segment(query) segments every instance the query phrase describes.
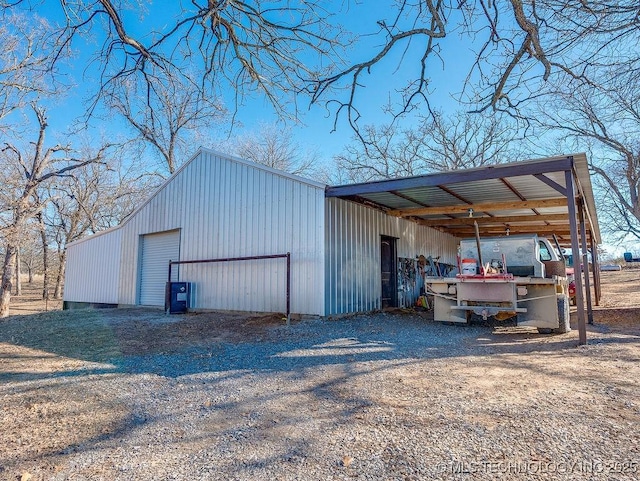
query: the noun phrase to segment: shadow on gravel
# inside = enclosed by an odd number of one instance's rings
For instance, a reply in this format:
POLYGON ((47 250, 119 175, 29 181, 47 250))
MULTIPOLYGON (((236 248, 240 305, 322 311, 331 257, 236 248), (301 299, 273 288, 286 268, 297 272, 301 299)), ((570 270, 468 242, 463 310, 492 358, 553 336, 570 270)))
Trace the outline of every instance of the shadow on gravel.
MULTIPOLYGON (((286 326, 279 316, 250 317, 215 313, 168 316, 157 310, 141 309, 110 309, 103 310, 62 311, 10 318, 1 324, 0 343, 30 349, 12 350, 0 345, 0 381, 22 380, 116 372, 133 373, 151 373, 167 377, 177 377, 197 373, 253 370, 293 371, 322 365, 385 360, 406 360, 527 353, 553 352, 568 356, 579 355, 576 332, 559 335, 542 335, 511 328, 497 328, 487 325, 446 325, 428 320, 417 314, 400 312, 369 314, 334 320, 303 320, 286 326), (63 365, 47 369, 44 365, 53 357, 84 361, 85 365, 63 365), (35 362, 41 368, 31 369, 35 362)), ((593 344, 614 344, 639 343, 640 336, 635 325, 627 334, 592 340, 593 344)), ((592 335, 607 332, 607 326, 589 326, 592 335)))

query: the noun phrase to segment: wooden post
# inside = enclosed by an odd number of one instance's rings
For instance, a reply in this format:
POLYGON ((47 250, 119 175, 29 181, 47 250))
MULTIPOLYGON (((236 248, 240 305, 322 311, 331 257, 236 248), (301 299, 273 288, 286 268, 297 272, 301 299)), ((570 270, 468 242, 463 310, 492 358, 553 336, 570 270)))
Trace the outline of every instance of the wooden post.
POLYGON ((581 278, 582 273, 579 246, 577 218, 577 211, 575 197, 575 188, 572 170, 565 170, 565 178, 567 193, 567 203, 569 215, 570 232, 574 272, 576 287, 576 301, 578 322, 579 340, 579 344, 583 345, 587 344, 586 328, 584 306, 583 286, 581 278))
POLYGON ((587 247, 584 208, 582 198, 578 203, 578 211, 580 227, 580 233, 581 241, 583 273, 585 286, 585 295, 587 306, 588 323, 593 324, 592 296, 590 282, 590 274, 588 258, 588 251, 587 247))
POLYGON ((596 306, 600 306, 601 292, 600 263, 597 249, 597 245, 592 234, 590 239, 592 256, 594 277, 595 302, 596 306))

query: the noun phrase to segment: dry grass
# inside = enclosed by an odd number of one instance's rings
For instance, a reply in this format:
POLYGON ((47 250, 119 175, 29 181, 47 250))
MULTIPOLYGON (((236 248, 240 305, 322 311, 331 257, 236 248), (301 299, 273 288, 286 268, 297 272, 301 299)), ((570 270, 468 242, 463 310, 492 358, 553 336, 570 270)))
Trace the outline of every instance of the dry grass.
MULTIPOLYGON (((22 293, 20 296, 12 295, 10 307, 10 313, 13 315, 28 315, 42 312, 62 310, 62 299, 55 299, 43 300, 43 283, 41 277, 36 276, 31 284, 24 280, 22 281, 22 293)), ((51 289, 50 297, 52 295, 53 289, 51 289)))
MULTIPOLYGON (((265 457, 267 479, 328 478, 346 477, 415 479, 429 456, 440 461, 456 458, 484 459, 500 451, 506 459, 526 456, 530 459, 588 459, 599 456, 640 462, 637 428, 640 418, 637 396, 640 384, 640 269, 603 273, 603 299, 594 312, 595 326, 589 326, 589 347, 577 349, 577 332, 548 336, 508 332, 478 327, 467 335, 462 327, 424 323, 425 330, 443 338, 423 353, 384 358, 387 344, 340 339, 288 352, 301 355, 281 369, 273 370, 276 357, 264 357, 264 364, 247 365, 239 352, 250 352, 250 346, 280 342, 280 336, 297 336, 297 330, 283 331, 279 317, 250 318, 212 313, 170 317, 145 309, 61 311, 22 315, 46 307, 34 297, 38 286, 13 302, 14 316, 0 322, 0 479, 15 480, 27 473, 37 479, 254 479, 255 472, 245 471, 265 448, 291 449, 281 443, 299 440, 300 446, 284 457, 265 457), (208 357, 232 357, 230 368, 208 371, 208 357), (335 351, 340 359, 332 365, 313 358, 320 351, 335 351), (449 333, 463 342, 447 345, 449 333), (370 352, 369 357, 359 356, 358 350, 370 352), (175 376, 157 375, 167 372, 183 373, 175 376)), ((392 313, 379 323, 372 319, 367 332, 376 337, 407 323, 420 327, 418 318, 392 313)), ((589 474, 571 479, 592 479, 589 474)))

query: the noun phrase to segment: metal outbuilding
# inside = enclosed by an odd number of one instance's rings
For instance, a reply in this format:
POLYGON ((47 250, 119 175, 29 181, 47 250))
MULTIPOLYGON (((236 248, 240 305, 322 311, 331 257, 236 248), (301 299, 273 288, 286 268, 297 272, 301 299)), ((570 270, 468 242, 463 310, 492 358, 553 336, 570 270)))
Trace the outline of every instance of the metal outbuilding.
MULTIPOLYGON (((324 267, 324 199, 325 185, 239 159, 230 158, 203 148, 170 177, 145 203, 141 205, 118 227, 86 238, 69 245, 64 298, 67 306, 91 304, 164 306, 169 261, 238 257, 290 252, 292 257, 292 312, 324 315, 324 286, 321 280, 324 267)), ((180 265, 172 269, 172 281, 187 280, 194 284, 194 308, 269 312, 284 312, 284 298, 286 279, 286 263, 279 258, 241 263, 180 265)))
MULTIPOLYGON (((483 235, 526 233, 556 234, 560 242, 571 247, 577 273, 587 251, 594 253, 596 303, 600 296, 596 245, 601 241, 585 154, 581 154, 490 166, 476 169, 332 187, 203 148, 118 227, 70 244, 64 297, 67 307, 86 304, 163 306, 170 261, 174 261, 171 271, 172 280, 189 281, 193 287, 193 308, 283 313, 288 305, 292 313, 323 316, 375 310, 390 305, 409 305, 420 287, 411 281, 400 286, 400 271, 421 255, 428 255, 447 263, 456 263, 458 239, 470 236, 470 219, 477 221, 483 235)), ((586 342, 584 299, 591 314, 589 275, 585 273, 578 285, 577 299, 581 342, 586 342)))

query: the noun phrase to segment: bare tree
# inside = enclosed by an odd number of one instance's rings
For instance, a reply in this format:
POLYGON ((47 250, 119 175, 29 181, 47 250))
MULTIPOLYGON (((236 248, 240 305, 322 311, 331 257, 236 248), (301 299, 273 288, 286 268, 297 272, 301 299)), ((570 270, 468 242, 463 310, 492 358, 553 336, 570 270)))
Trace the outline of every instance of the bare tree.
MULTIPOLYGON (((61 299, 66 263, 67 245, 85 236, 116 225, 123 221, 148 194, 155 185, 152 178, 134 164, 124 165, 112 156, 108 165, 103 163, 92 163, 75 169, 72 176, 63 177, 48 187, 46 196, 49 200, 49 207, 43 211, 44 222, 52 242, 57 248, 58 267, 55 277, 54 298, 61 299)), ((84 152, 83 158, 95 158, 99 154, 87 148, 84 152)))
POLYGON ((21 297, 22 293, 21 269, 22 258, 21 253, 21 248, 19 245, 16 251, 16 262, 15 277, 16 295, 21 297))
MULTIPOLYGON (((5 12, 0 23, 0 86, 0 122, 14 112, 22 108, 35 95, 47 95, 61 87, 56 81, 56 70, 51 63, 53 52, 57 52, 60 60, 68 57, 65 48, 55 43, 56 39, 51 34, 51 27, 43 18, 32 13, 13 12, 9 10, 5 12)), ((0 131, 5 130, 7 126, 0 123, 0 131)), ((3 5, 3 9, 9 8, 3 5)))
POLYGON ((43 273, 43 258, 42 245, 39 240, 39 231, 37 224, 33 224, 29 230, 29 237, 26 239, 21 248, 21 261, 26 270, 27 277, 27 282, 31 285, 34 281, 35 275, 43 273))
MULTIPOLYGON (((32 12, 19 12, 12 8, 13 4, 2 3, 2 21, 0 25, 0 117, 0 132, 15 139, 31 127, 23 125, 22 111, 39 98, 63 92, 64 86, 59 81, 58 68, 68 57, 69 52, 65 45, 58 43, 59 37, 53 34, 53 27, 42 17, 32 12)), ((5 182, 0 192, 0 233, 5 244, 9 246, 3 254, 5 265, 14 265, 16 293, 20 296, 22 255, 25 250, 29 252, 29 205, 35 202, 28 196, 35 191, 29 183, 36 179, 24 180, 31 175, 37 177, 42 174, 46 176, 49 172, 38 172, 36 162, 29 166, 22 153, 12 144, 7 144, 3 150, 4 156, 0 175, 5 182)), ((1 289, 0 304, 5 302, 4 292, 10 293, 11 286, 4 281, 10 273, 3 269, 3 281, 1 289)), ((31 279, 32 274, 31 263, 33 259, 29 257, 26 261, 31 279)), ((36 149, 42 153, 43 145, 36 142, 36 149)), ((44 118, 44 114, 36 110, 36 116, 44 118)))
POLYGON ((42 204, 36 201, 38 189, 48 182, 72 174, 73 170, 89 164, 102 161, 109 146, 102 147, 94 157, 81 159, 74 157, 70 146, 57 145, 50 147, 45 147, 45 134, 48 126, 45 111, 34 105, 33 111, 37 119, 38 131, 37 138, 30 152, 7 142, 2 150, 4 167, 2 180, 5 186, 3 204, 11 210, 6 217, 3 229, 6 245, 0 289, 0 317, 9 316, 9 306, 16 266, 16 260, 20 234, 28 223, 42 208, 42 204))
MULTIPOLYGON (((302 2, 226 1, 195 0, 152 7, 141 0, 118 2, 111 0, 72 1, 64 0, 48 0, 49 7, 64 16, 66 23, 57 31, 60 46, 67 48, 83 37, 100 40, 94 53, 95 65, 99 73, 99 94, 113 82, 134 77, 152 90, 158 79, 173 76, 216 99, 228 85, 235 92, 231 99, 238 105, 242 103, 245 95, 259 92, 267 97, 277 111, 284 114, 300 88, 303 79, 316 77, 326 69, 323 65, 339 61, 339 49, 348 42, 341 37, 340 28, 328 22, 329 15, 322 0, 306 0, 302 2), (127 22, 128 7, 139 13, 133 25, 127 22), (149 26, 149 31, 141 31, 136 27, 143 22, 149 26), (161 16, 155 9, 163 9, 161 16)), ((4 9, 12 10, 29 7, 26 3, 18 0, 4 9)))
MULTIPOLYGON (((284 116, 300 91, 310 94, 312 102, 323 102, 339 115, 343 112, 354 127, 360 115, 359 105, 372 101, 365 87, 377 74, 384 83, 390 74, 405 81, 402 88, 391 91, 400 114, 431 98, 430 75, 454 61, 459 68, 461 43, 474 49, 463 68, 469 72, 460 97, 472 102, 479 111, 487 108, 517 110, 522 101, 536 96, 541 84, 558 74, 589 84, 598 68, 624 64, 624 70, 640 73, 640 60, 637 55, 638 13, 637 0, 567 2, 563 0, 512 0, 501 2, 486 0, 396 0, 381 8, 374 23, 360 27, 357 41, 344 33, 339 23, 347 18, 365 18, 372 8, 369 2, 330 3, 317 0, 274 2, 263 0, 227 1, 195 0, 164 5, 162 16, 144 1, 117 2, 110 0, 44 0, 52 11, 56 5, 66 21, 56 36, 60 48, 67 48, 82 36, 99 39, 93 58, 99 73, 100 93, 114 81, 134 77, 151 87, 163 73, 182 77, 185 82, 215 98, 230 86, 233 100, 239 106, 247 94, 259 92, 284 116), (127 8, 136 11, 135 25, 147 25, 146 31, 133 28, 127 16, 127 8), (397 64, 389 70, 389 62, 397 64)), ((5 12, 30 7, 25 0, 4 5, 5 12)))
POLYGON ((253 162, 301 176, 313 177, 319 166, 320 161, 317 153, 304 147, 295 141, 290 128, 282 125, 263 123, 253 132, 238 136, 229 142, 223 143, 221 147, 226 150, 230 150, 240 157, 253 162))
MULTIPOLYGON (((394 1, 380 11, 375 23, 361 27, 357 40, 345 35, 339 23, 346 15, 357 18, 361 9, 371 9, 370 2, 327 3, 320 0, 277 2, 259 0, 224 2, 199 0, 171 4, 163 16, 143 1, 117 2, 110 0, 43 0, 66 20, 55 36, 46 37, 55 50, 47 56, 47 72, 78 41, 88 38, 97 39, 92 65, 87 67, 88 76, 98 71, 94 107, 122 85, 135 85, 136 95, 150 108, 158 109, 155 99, 172 78, 186 92, 197 92, 196 99, 218 99, 227 90, 235 107, 242 105, 246 95, 258 93, 266 97, 278 113, 284 116, 298 110, 299 93, 306 94, 312 103, 324 105, 337 122, 344 115, 364 143, 374 133, 360 130, 361 107, 378 97, 384 98, 394 119, 426 105, 422 113, 432 113, 430 102, 434 99, 430 77, 454 63, 469 73, 459 89, 458 100, 468 102, 473 111, 506 111, 515 116, 526 116, 524 106, 544 93, 543 86, 552 82, 571 84, 572 88, 597 87, 603 71, 620 85, 640 83, 639 21, 637 0, 568 2, 559 0, 511 0, 503 2, 484 0, 436 0, 394 1), (137 10, 136 27, 143 23, 147 29, 133 28, 127 15, 127 7, 137 10), (394 85, 377 89, 375 98, 366 88, 373 84, 384 85, 393 74, 394 85), (473 49, 473 54, 461 57, 458 39, 473 49)), ((26 0, 2 3, 4 20, 32 8, 26 0)), ((414 171, 395 153, 401 165, 384 167, 381 173, 414 171)), ((131 118, 143 125, 145 117, 140 106, 130 105, 131 118)), ((158 145, 171 146, 171 133, 162 135, 158 145)), ((390 132, 374 134, 381 147, 390 132)), ((618 182, 608 183, 614 200, 618 182)), ((17 59, 31 58, 12 47, 17 59)), ((400 127, 392 123, 395 139, 400 127)))
POLYGON ((335 159, 338 171, 347 175, 346 180, 353 182, 362 182, 380 179, 419 175, 431 172, 470 168, 512 160, 519 157, 517 141, 522 135, 517 123, 511 119, 500 115, 483 116, 478 114, 460 113, 448 117, 439 112, 434 112, 431 117, 423 118, 416 128, 401 130, 396 124, 379 127, 369 126, 339 155, 335 159))
POLYGON ((536 117, 546 129, 560 133, 577 149, 590 151, 589 166, 593 173, 600 205, 599 212, 609 233, 620 239, 630 234, 640 240, 640 88, 629 71, 624 74, 614 71, 606 78, 599 78, 599 85, 561 85, 551 91, 546 102, 540 103, 536 117))
POLYGON ((346 68, 317 79, 309 90, 313 102, 324 102, 327 107, 336 111, 336 123, 342 113, 357 133, 362 105, 372 102, 365 86, 376 80, 384 82, 385 76, 394 75, 394 85, 404 80, 404 86, 388 93, 392 96, 392 113, 397 116, 407 113, 433 98, 430 79, 433 72, 455 62, 455 69, 460 67, 460 45, 452 36, 460 38, 465 48, 471 47, 474 51, 463 67, 468 71, 465 84, 460 87, 459 99, 470 103, 474 110, 504 110, 519 116, 522 103, 537 97, 543 84, 555 76, 568 77, 578 83, 589 84, 600 69, 615 65, 638 76, 640 65, 637 47, 639 32, 638 4, 635 0, 612 2, 601 0, 570 2, 558 0, 514 0, 499 2, 482 0, 460 1, 434 0, 417 0, 412 2, 398 1, 377 22, 377 31, 366 37, 369 48, 361 48, 362 60, 357 60, 346 68), (395 68, 390 72, 389 61, 397 62, 395 68))
POLYGON ((132 79, 116 80, 105 90, 104 97, 108 106, 126 121, 145 143, 151 145, 170 174, 174 172, 178 164, 178 158, 186 158, 188 149, 193 147, 189 134, 209 128, 224 116, 224 110, 218 102, 202 95, 201 91, 188 84, 180 83, 180 79, 173 74, 155 82, 142 85, 132 79))
POLYGON ((347 177, 335 181, 362 182, 388 178, 411 176, 426 172, 425 164, 427 160, 422 152, 422 142, 416 132, 400 130, 397 125, 387 125, 379 127, 372 126, 366 126, 360 137, 365 141, 361 143, 358 138, 354 137, 352 143, 346 146, 341 154, 337 155, 335 159, 337 170, 342 175, 347 177))

